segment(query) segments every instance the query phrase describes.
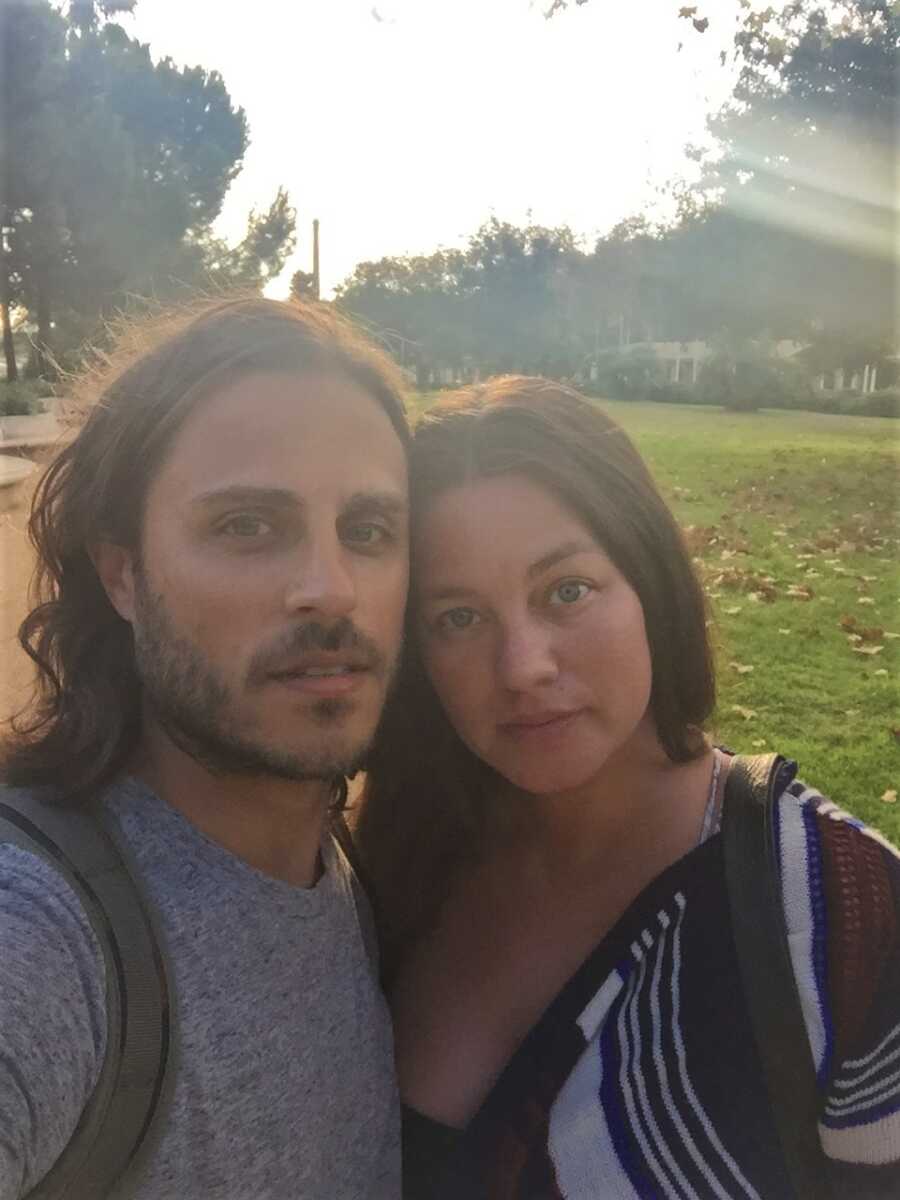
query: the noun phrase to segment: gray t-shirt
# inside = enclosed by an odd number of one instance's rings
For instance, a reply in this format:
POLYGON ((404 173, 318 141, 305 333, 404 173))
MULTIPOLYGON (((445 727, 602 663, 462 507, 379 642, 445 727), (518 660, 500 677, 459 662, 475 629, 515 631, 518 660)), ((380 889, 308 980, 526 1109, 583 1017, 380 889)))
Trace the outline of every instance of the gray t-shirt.
MULTIPOLYGON (((366 948, 350 868, 331 840, 323 848, 324 874, 312 889, 300 889, 263 875, 204 836, 182 816, 139 783, 129 779, 110 789, 106 801, 138 866, 143 889, 155 907, 169 962, 175 1011, 174 1073, 169 1099, 158 1115, 154 1141, 128 1185, 128 1200, 357 1200, 395 1200, 399 1195, 399 1117, 389 1019, 366 948)), ((48 864, 19 848, 4 843, 0 847, 0 1200, 19 1200, 44 1176, 69 1139, 98 1076, 105 1046, 105 980, 101 952, 76 896, 48 864)))

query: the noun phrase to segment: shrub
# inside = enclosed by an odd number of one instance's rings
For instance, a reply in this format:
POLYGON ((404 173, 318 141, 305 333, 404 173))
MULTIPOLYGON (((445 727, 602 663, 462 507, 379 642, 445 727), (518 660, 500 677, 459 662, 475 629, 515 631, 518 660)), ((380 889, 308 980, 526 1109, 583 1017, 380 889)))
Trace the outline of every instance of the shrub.
POLYGON ((883 389, 863 395, 842 393, 838 394, 840 412, 852 415, 900 418, 900 386, 883 389))
POLYGON ((0 416, 25 416, 43 412, 47 409, 42 400, 52 394, 52 388, 44 381, 39 380, 31 382, 0 383, 0 416))
MULTIPOLYGON (((645 399, 661 403, 689 404, 704 403, 705 401, 694 388, 684 384, 678 384, 669 382, 652 383, 648 386, 645 399)), ((713 404, 719 401, 708 401, 713 404)))
POLYGON ((597 355, 593 362, 596 378, 592 380, 588 377, 584 387, 587 394, 622 400, 642 400, 651 398, 651 389, 662 384, 662 368, 655 354, 643 348, 635 351, 607 350, 597 355))
POLYGON ((753 369, 757 365, 738 360, 726 353, 720 353, 707 360, 701 368, 696 388, 696 398, 699 403, 719 404, 733 411, 754 411, 764 403, 758 379, 753 369))

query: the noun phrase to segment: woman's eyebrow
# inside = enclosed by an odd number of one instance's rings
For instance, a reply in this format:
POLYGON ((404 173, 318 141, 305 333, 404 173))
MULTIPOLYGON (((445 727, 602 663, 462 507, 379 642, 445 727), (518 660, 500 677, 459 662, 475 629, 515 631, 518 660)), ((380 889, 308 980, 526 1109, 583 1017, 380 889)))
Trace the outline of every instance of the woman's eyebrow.
POLYGON ((415 590, 420 601, 439 602, 449 600, 465 599, 475 595, 475 590, 461 585, 450 584, 434 588, 427 587, 423 588, 419 587, 415 590))
POLYGON ((527 579, 533 579, 565 559, 581 553, 587 553, 597 549, 596 545, 588 541, 582 540, 574 540, 565 543, 551 550, 533 563, 527 568, 526 575, 527 579))
MULTIPOLYGON (((577 554, 597 551, 597 546, 593 542, 584 540, 572 540, 552 549, 529 566, 526 571, 526 578, 533 579, 558 563, 577 554)), ((454 599, 463 599, 476 595, 476 589, 456 584, 449 584, 443 587, 418 589, 420 598, 427 601, 444 601, 454 599)))

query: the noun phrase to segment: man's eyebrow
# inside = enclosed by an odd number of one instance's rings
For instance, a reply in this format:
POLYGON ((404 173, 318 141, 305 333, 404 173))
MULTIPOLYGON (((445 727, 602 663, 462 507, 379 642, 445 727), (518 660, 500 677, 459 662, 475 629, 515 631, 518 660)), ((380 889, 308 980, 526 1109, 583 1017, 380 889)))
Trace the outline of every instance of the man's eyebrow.
POLYGON ((377 511, 384 515, 401 517, 406 515, 408 511, 408 501, 402 493, 390 491, 362 491, 351 494, 343 506, 345 512, 377 511))
POLYGON ((588 553, 598 548, 594 543, 582 540, 574 540, 562 544, 548 552, 529 566, 526 572, 526 578, 533 579, 540 575, 545 571, 562 561, 577 554, 588 553))
POLYGON ((275 507, 298 507, 299 502, 295 494, 288 489, 247 485, 231 485, 225 487, 206 491, 193 498, 190 504, 200 507, 209 507, 228 503, 247 504, 260 504, 275 507))
MULTIPOLYGON (((192 499, 192 505, 200 507, 211 507, 226 504, 252 504, 286 508, 301 508, 304 502, 290 489, 249 485, 230 485, 201 493, 192 499)), ((376 510, 384 514, 401 516, 406 514, 408 506, 405 496, 400 493, 385 491, 361 491, 352 494, 342 507, 346 511, 376 510)))

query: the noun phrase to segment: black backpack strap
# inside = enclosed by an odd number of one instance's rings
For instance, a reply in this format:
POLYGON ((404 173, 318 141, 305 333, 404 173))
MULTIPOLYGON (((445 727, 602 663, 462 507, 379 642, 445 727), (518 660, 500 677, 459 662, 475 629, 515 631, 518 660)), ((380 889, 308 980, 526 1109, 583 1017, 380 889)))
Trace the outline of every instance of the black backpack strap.
POLYGON ((820 1106, 815 1070, 788 945, 774 832, 774 789, 784 758, 771 754, 732 758, 725 790, 722 827, 726 877, 732 926, 743 987, 767 1086, 772 1112, 797 1200, 824 1200, 829 1194, 824 1157, 818 1133, 820 1106))
POLYGON ((79 896, 102 950, 106 971, 107 1046, 98 1081, 71 1140, 44 1179, 28 1195, 29 1200, 101 1200, 110 1193, 135 1156, 146 1135, 160 1095, 169 1049, 169 1000, 164 961, 144 905, 117 841, 111 821, 99 806, 74 808, 51 804, 23 791, 0 791, 0 842, 12 842, 50 862, 79 896))

